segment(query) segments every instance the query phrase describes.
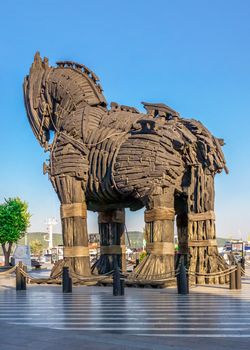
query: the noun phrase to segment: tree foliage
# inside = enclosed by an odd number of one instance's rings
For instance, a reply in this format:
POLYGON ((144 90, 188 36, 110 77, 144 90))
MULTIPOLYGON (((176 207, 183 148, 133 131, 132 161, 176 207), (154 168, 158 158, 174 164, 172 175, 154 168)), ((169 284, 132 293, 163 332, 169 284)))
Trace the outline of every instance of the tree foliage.
POLYGON ((13 198, 5 199, 4 203, 0 205, 0 244, 9 243, 13 243, 18 241, 25 233, 30 223, 30 219, 31 215, 28 211, 28 204, 20 199, 19 197, 13 198))
POLYGON ((38 240, 32 240, 30 243, 30 245, 31 253, 36 256, 40 257, 43 251, 43 244, 38 240))
POLYGON ((4 199, 6 200, 0 206, 0 243, 2 246, 5 257, 5 264, 8 265, 11 248, 13 243, 16 243, 25 233, 30 223, 30 219, 31 215, 28 211, 28 204, 17 197, 15 198, 4 199), (6 244, 8 244, 8 249, 6 245, 6 244))

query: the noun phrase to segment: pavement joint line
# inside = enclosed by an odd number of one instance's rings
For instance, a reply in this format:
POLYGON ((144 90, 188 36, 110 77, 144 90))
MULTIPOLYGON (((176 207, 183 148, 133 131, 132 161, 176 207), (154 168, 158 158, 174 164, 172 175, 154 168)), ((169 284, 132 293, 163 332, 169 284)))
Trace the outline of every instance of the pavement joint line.
MULTIPOLYGON (((54 321, 38 322, 32 323, 38 325, 61 324, 61 323, 65 325, 67 324, 72 325, 90 325, 90 328, 92 328, 91 325, 116 325, 122 325, 126 326, 126 325, 131 323, 129 322, 88 322, 90 321, 82 322, 71 322, 73 321, 67 322, 66 320, 63 320, 59 321, 54 321)), ((224 330, 236 331, 241 330, 249 330, 250 328, 249 327, 241 328, 243 327, 238 328, 224 327, 198 327, 194 328, 186 327, 171 327, 168 329, 172 329, 177 330, 177 329, 186 330, 191 330, 189 329, 198 330, 219 330, 217 331, 224 330)), ((198 322, 191 322, 187 323, 181 322, 157 322, 159 323, 151 322, 135 322, 134 325, 143 325, 157 324, 157 326, 166 325, 184 325, 186 326, 190 324, 201 324, 198 322)), ((21 322, 23 323, 15 322, 10 322, 13 324, 30 324, 30 322, 21 322)), ((243 323, 242 323, 232 323, 237 325, 242 327, 243 323)), ((224 325, 224 323, 220 323, 219 325, 224 325)), ((133 330, 136 327, 132 326, 133 330)), ((122 327, 126 330, 127 328, 122 327)), ((21 321, 26 321, 25 319, 21 321)), ((111 329, 117 329, 115 328, 117 327, 113 328, 111 329)), ((167 329, 169 328, 165 328, 163 329, 167 329)), ((246 324, 249 325, 249 323, 246 324)))
MULTIPOLYGON (((138 330, 148 330, 152 331, 152 330, 156 331, 159 330, 163 331, 169 330, 169 331, 173 330, 188 331, 235 331, 239 331, 249 330, 249 328, 236 328, 238 329, 227 327, 220 328, 214 327, 209 327, 211 328, 203 327, 194 327, 196 328, 191 327, 185 328, 187 327, 117 327, 113 328, 109 327, 94 327, 88 326, 90 327, 80 327, 77 329, 94 330, 121 330, 125 331, 129 330, 133 331, 138 330)), ((25 325, 25 323, 11 322, 10 323, 10 324, 21 325, 25 325)), ((36 325, 45 325, 48 323, 42 322, 40 323, 36 323, 36 325)), ((76 324, 73 321, 72 325, 76 324)))
MULTIPOLYGON (((171 305, 173 304, 173 301, 162 301, 156 300, 155 302, 153 301, 148 302, 150 303, 144 302, 142 303, 138 302, 136 303, 144 305, 149 304, 159 304, 163 303, 171 305)), ((218 300, 214 302, 212 300, 208 302, 205 302, 205 301, 194 303, 195 304, 203 305, 206 304, 219 304, 221 303, 221 299, 220 301, 218 300)), ((88 302, 90 301, 94 303, 92 300, 75 300, 69 299, 71 300, 66 300, 66 302, 72 302, 70 301, 77 302, 88 302)), ((33 300, 30 300, 26 302, 26 304, 21 301, 19 301, 14 305, 28 305, 33 300)), ((189 305, 190 303, 191 302, 185 301, 186 302, 180 301, 179 303, 177 300, 175 304, 185 305, 189 305)), ((111 305, 115 303, 119 304, 121 302, 120 300, 118 301, 114 300, 113 302, 111 301, 106 304, 112 304, 111 305)), ((12 302, 6 302, 4 301, 0 303, 1 304, 2 303, 3 305, 7 304, 11 305, 14 303, 12 302)), ((240 303, 242 299, 239 301, 232 301, 232 303, 238 304, 240 303)), ((58 300, 52 305, 56 304, 60 305, 61 304, 58 300)), ((96 304, 99 304, 99 302, 95 301, 96 304)), ((123 300, 129 301, 131 301, 127 299, 125 299, 123 300)), ((105 301, 105 303, 107 302, 105 300, 101 300, 101 301, 105 301)), ((36 302, 34 298, 34 302, 37 303, 37 300, 36 302)), ((62 302, 65 302, 65 300, 62 300, 62 302)), ((192 300, 191 303, 193 303, 192 300)), ((133 301, 135 300, 130 300, 133 301)), ((229 304, 229 299, 228 302, 229 304)))
MULTIPOLYGON (((185 314, 177 312, 173 313, 172 311, 171 313, 167 313, 168 316, 186 316, 193 315, 199 316, 200 314, 191 313, 185 314)), ((232 314, 228 313, 214 313, 209 316, 238 316, 239 318, 239 313, 232 314)), ((97 313, 92 313, 91 311, 91 315, 99 315, 101 312, 103 316, 110 315, 118 315, 114 313, 102 313, 101 311, 97 313)), ((134 315, 139 315, 143 316, 144 315, 148 315, 148 312, 141 312, 138 314, 139 313, 134 313, 134 315)), ((132 313, 128 312, 126 313, 120 315, 124 317, 125 317, 128 315, 132 315, 132 313)), ((162 313, 154 313, 154 315, 161 315, 166 313, 164 312, 160 312, 162 313)), ((249 314, 244 314, 243 316, 247 316, 250 314, 248 313, 249 314)), ((205 316, 201 318, 206 318, 206 316, 205 316)), ((68 314, 63 314, 66 315, 70 315, 68 314)), ((74 314, 72 313, 71 313, 72 315, 74 314)), ((241 316, 242 318, 242 315, 240 315, 241 316)), ((42 315, 41 313, 40 315, 42 315)), ((203 312, 204 314, 204 311, 203 312)))
MULTIPOLYGON (((87 317, 82 316, 77 318, 73 317, 69 317, 69 315, 65 314, 61 314, 62 317, 65 317, 73 319, 103 319, 103 315, 98 317, 90 315, 91 316, 87 317)), ((186 316, 185 314, 185 316, 175 317, 174 319, 189 320, 193 319, 194 320, 198 320, 207 319, 205 316, 201 317, 186 316)), ((105 317, 105 319, 116 319, 116 320, 121 318, 125 316, 123 315, 118 317, 117 315, 112 316, 112 317, 109 315, 104 315, 105 317)), ((157 320, 162 319, 169 319, 165 317, 150 317, 147 319, 153 319, 157 320)), ((138 317, 127 317, 126 315, 126 319, 138 319, 138 317)), ((245 318, 240 318, 246 320, 250 320, 250 317, 243 317, 245 318)), ((43 316, 43 317, 45 316, 41 314, 35 315, 40 317, 43 316)), ((215 318, 209 318, 209 321, 213 320, 215 318)), ((30 316, 35 316, 33 315, 33 314, 29 314, 30 316)), ((46 319, 51 317, 52 316, 48 316, 46 319)), ((143 319, 146 319, 144 316, 143 319)), ((12 318, 14 317, 16 316, 12 316, 12 318)), ((59 318, 59 315, 58 317, 55 318, 59 318)), ((7 316, 9 315, 7 314, 6 314, 7 316)))
MULTIPOLYGON (((127 307, 120 307, 115 308, 110 306, 109 308, 100 306, 96 306, 76 307, 66 307, 64 304, 63 308, 67 309, 68 311, 79 310, 99 310, 110 311, 108 310, 117 311, 127 310, 127 307)), ((23 307, 15 308, 16 310, 29 309, 33 309, 34 307, 39 310, 46 310, 44 311, 58 309, 58 307, 46 307, 48 308, 42 307, 30 306, 28 307, 23 307)), ((147 307, 142 309, 145 311, 150 310, 157 310, 155 311, 162 310, 175 310, 179 308, 177 307, 156 307, 158 308, 150 307, 152 308, 147 307)), ((199 311, 202 312, 199 307, 185 307, 187 308, 181 307, 180 310, 187 311, 194 310, 195 312, 199 311)), ((138 308, 140 311, 141 309, 140 307, 135 307, 129 306, 130 310, 135 310, 135 312, 138 308)), ((209 308, 209 312, 214 310, 223 311, 223 307, 221 310, 217 308, 209 308)), ((0 308, 0 310, 9 310, 9 308, 8 307, 4 308, 0 308)), ((245 308, 243 309, 249 312, 250 308, 245 308)), ((239 308, 235 307, 235 311, 239 308)))
MULTIPOLYGON (((154 336, 169 337, 174 337, 181 338, 179 337, 186 338, 190 338, 194 337, 201 338, 250 338, 250 334, 248 335, 244 335, 239 334, 237 335, 219 334, 151 334, 145 333, 147 334, 142 334, 138 333, 140 334, 135 334, 133 335, 141 336, 156 337, 154 336)), ((66 330, 68 329, 60 328, 66 330)))
MULTIPOLYGON (((131 322, 126 321, 118 322, 114 320, 109 322, 105 321, 104 322, 100 321, 90 322, 86 317, 86 321, 84 322, 82 318, 78 320, 82 322, 74 322, 77 324, 86 324, 84 323, 91 324, 126 324, 131 322)), ((201 325, 199 324, 204 324, 208 325, 208 322, 195 322, 187 320, 186 322, 180 321, 182 322, 178 321, 172 322, 174 321, 164 322, 159 322, 160 324, 177 325, 183 325, 196 324, 201 325)), ((250 325, 250 322, 221 322, 217 323, 218 326, 223 325, 250 325)), ((32 317, 23 317, 17 318, 8 317, 4 318, 1 318, 1 320, 11 320, 15 321, 16 320, 21 321, 30 320, 37 321, 32 317)), ((165 319, 157 318, 153 318, 155 319, 148 318, 149 322, 140 322, 137 321, 133 324, 148 324, 152 323, 155 324, 155 322, 150 322, 152 320, 159 320, 157 321, 167 320, 164 318, 165 319)), ((66 323, 70 323, 65 320, 61 320, 60 322, 66 323)), ((57 320, 57 318, 55 318, 51 317, 50 320, 57 320)), ((70 320, 75 320, 75 318, 70 318, 70 320)), ((137 320, 133 318, 132 318, 131 320, 137 320)), ((49 322, 43 322, 46 324, 49 322)))

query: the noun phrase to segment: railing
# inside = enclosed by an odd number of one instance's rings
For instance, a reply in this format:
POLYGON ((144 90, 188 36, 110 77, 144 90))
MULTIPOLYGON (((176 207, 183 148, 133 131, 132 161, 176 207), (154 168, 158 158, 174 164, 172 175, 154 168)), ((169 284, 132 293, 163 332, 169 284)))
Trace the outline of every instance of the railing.
POLYGON ((204 277, 206 279, 229 276, 229 289, 241 289, 241 281, 242 277, 250 277, 250 275, 246 273, 246 270, 239 263, 228 268, 222 271, 216 272, 204 273, 188 270, 185 265, 184 256, 181 256, 178 264, 175 270, 163 274, 153 275, 151 276, 147 275, 147 280, 141 275, 138 276, 136 273, 123 273, 116 264, 115 269, 103 275, 82 276, 76 273, 71 266, 63 266, 62 270, 55 276, 46 278, 35 278, 28 273, 26 268, 21 262, 17 265, 6 271, 0 273, 0 277, 14 273, 16 274, 16 290, 26 290, 26 284, 31 282, 36 283, 61 283, 63 292, 66 293, 72 293, 72 283, 83 282, 85 283, 94 282, 98 283, 107 280, 113 284, 113 296, 124 295, 124 288, 125 284, 138 283, 147 283, 151 282, 158 283, 172 281, 176 278, 178 294, 189 294, 189 281, 190 277, 204 277))

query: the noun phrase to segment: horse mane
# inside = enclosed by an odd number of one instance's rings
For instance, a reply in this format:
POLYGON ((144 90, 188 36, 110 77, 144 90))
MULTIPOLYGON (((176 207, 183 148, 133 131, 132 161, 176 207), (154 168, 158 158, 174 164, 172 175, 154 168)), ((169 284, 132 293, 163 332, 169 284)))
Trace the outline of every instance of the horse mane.
POLYGON ((107 105, 107 103, 102 93, 103 89, 100 83, 100 80, 98 76, 91 70, 86 66, 82 64, 72 61, 57 61, 56 63, 58 68, 63 68, 70 69, 78 73, 82 74, 85 79, 87 79, 91 86, 94 91, 93 91, 100 101, 100 105, 104 106, 105 108, 107 105))

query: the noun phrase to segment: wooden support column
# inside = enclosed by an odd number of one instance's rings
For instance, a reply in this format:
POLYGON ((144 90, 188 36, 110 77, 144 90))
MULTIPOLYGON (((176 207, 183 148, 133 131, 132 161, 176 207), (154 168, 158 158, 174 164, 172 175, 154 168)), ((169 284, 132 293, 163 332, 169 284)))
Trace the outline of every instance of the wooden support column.
POLYGON ((61 204, 61 215, 64 250, 64 260, 70 262, 75 272, 80 275, 85 276, 91 275, 90 266, 88 246, 87 219, 87 210, 85 202, 85 196, 82 181, 69 176, 59 176, 54 178, 54 182, 61 204))
MULTIPOLYGON (((147 245, 146 247, 147 255, 139 265, 135 268, 134 272, 136 276, 146 281, 149 281, 157 278, 159 279, 164 277, 164 275, 174 270, 174 221, 175 217, 174 202, 174 196, 167 193, 160 195, 154 195, 149 202, 149 206, 145 212, 145 226, 147 245)), ((165 277, 170 277, 170 275, 166 275, 165 277)))
POLYGON ((125 233, 125 209, 117 209, 98 213, 98 219, 100 238, 100 257, 91 269, 97 271, 100 275, 108 272, 114 270, 114 263, 116 259, 120 269, 126 272, 126 256, 125 233))
MULTIPOLYGON (((214 202, 214 175, 205 170, 200 166, 191 168, 191 184, 188 190, 187 207, 187 215, 186 228, 182 221, 182 227, 179 228, 188 235, 188 248, 190 255, 190 271, 204 273, 212 273, 222 271, 228 268, 228 267, 224 259, 219 255, 217 246, 215 225, 214 202)), ((202 276, 194 278, 191 281, 200 284, 215 284, 220 283, 222 284, 228 281, 228 276, 211 278, 207 279, 202 276)))

